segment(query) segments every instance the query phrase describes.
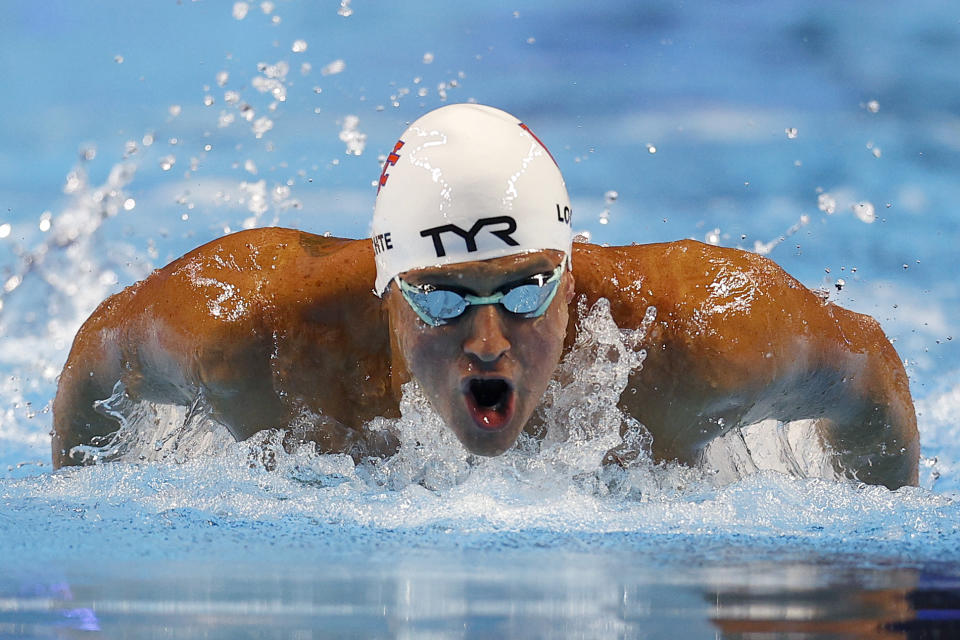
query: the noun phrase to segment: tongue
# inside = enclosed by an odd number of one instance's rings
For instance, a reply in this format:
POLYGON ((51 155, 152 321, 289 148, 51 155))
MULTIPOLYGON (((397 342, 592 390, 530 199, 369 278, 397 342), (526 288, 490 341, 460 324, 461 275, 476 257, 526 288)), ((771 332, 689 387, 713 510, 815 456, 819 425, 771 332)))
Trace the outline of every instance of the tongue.
POLYGON ((474 419, 478 425, 484 428, 493 430, 498 429, 507 421, 507 416, 499 412, 494 407, 479 407, 474 403, 470 403, 474 406, 470 406, 474 419))

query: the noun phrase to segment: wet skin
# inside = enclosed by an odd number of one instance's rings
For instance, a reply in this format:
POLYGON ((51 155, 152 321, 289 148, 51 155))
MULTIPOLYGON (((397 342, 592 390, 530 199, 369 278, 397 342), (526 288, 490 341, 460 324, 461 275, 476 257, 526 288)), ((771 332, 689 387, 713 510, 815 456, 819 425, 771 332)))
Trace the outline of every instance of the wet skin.
MULTIPOLYGON (((508 312, 499 304, 469 306, 463 315, 437 327, 428 325, 419 318, 392 284, 386 301, 392 335, 397 346, 392 351, 394 372, 406 370, 416 378, 435 409, 469 451, 482 455, 498 455, 510 448, 536 408, 561 357, 568 321, 568 307, 574 293, 572 273, 565 272, 557 294, 544 314, 536 318, 525 318, 508 312)), ((561 251, 541 252, 408 272, 400 276, 411 285, 431 285, 469 292, 481 296, 491 295, 505 286, 554 269, 564 259, 561 251)))
MULTIPOLYGON (((833 451, 838 473, 890 487, 917 483, 919 443, 908 380, 901 361, 876 320, 823 301, 769 260, 752 253, 689 241, 620 247, 573 246, 574 280, 568 272, 545 316, 535 319, 517 318, 494 304, 469 308, 461 318, 439 328, 424 325, 399 295, 390 292, 383 302, 372 293, 375 272, 371 241, 327 238, 288 229, 270 228, 234 233, 202 246, 102 303, 79 331, 64 368, 53 407, 53 458, 56 466, 80 463, 70 449, 117 430, 117 421, 94 410, 94 402, 108 397, 119 379, 133 399, 189 405, 199 396, 239 440, 266 428, 284 428, 298 421, 297 438, 316 441, 322 451, 388 455, 395 444, 373 436, 362 426, 376 416, 398 417, 402 384, 415 376, 439 413, 469 450, 490 456, 509 448, 536 406, 564 348, 574 344, 578 321, 570 301, 608 299, 613 320, 623 329, 638 329, 649 307, 656 307, 656 320, 639 346, 648 352, 642 368, 632 374, 619 406, 649 429, 655 459, 697 463, 705 445, 731 428, 767 420, 816 420, 818 437, 833 451)), ((553 269, 560 255, 545 253, 408 273, 411 284, 454 285, 484 296, 521 277, 553 269)))

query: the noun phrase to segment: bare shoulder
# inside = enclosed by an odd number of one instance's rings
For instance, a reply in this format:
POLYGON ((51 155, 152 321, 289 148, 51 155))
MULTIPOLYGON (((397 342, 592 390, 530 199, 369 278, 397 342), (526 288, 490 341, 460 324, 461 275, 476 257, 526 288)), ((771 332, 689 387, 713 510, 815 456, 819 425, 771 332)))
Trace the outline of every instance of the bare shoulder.
POLYGON ((853 343, 877 340, 879 326, 872 318, 829 303, 803 285, 770 259, 748 251, 714 246, 692 240, 617 247, 576 246, 574 260, 577 290, 591 300, 600 297, 609 298, 615 318, 625 326, 635 326, 641 321, 648 306, 656 307, 658 321, 679 325, 705 339, 713 335, 726 339, 729 331, 739 330, 789 332, 793 335, 824 334, 850 342, 854 349, 868 346, 853 343))
POLYGON ((771 260, 751 252, 714 246, 690 240, 676 242, 618 247, 577 246, 573 260, 578 292, 590 302, 602 296, 610 300, 613 317, 624 328, 637 328, 650 307, 655 309, 655 322, 647 338, 649 347, 672 354, 671 367, 680 355, 696 363, 699 375, 718 387, 732 388, 746 381, 774 380, 790 372, 828 367, 846 372, 870 370, 872 374, 858 376, 862 384, 878 375, 890 378, 885 385, 906 388, 907 381, 896 353, 875 319, 831 304, 805 287, 771 260), (885 365, 866 367, 867 361, 885 365))

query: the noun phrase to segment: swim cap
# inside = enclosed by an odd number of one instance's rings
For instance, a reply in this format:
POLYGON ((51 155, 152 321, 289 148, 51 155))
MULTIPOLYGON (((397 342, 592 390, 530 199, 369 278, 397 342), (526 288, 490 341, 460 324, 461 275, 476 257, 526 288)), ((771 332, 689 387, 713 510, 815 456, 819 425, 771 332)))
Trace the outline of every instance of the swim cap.
POLYGON ((546 249, 557 249, 569 256, 572 242, 570 203, 561 172, 549 152, 527 126, 506 112, 478 104, 454 104, 429 112, 409 126, 386 159, 380 178, 371 232, 377 270, 375 292, 381 296, 396 275, 412 269, 474 261, 546 249))

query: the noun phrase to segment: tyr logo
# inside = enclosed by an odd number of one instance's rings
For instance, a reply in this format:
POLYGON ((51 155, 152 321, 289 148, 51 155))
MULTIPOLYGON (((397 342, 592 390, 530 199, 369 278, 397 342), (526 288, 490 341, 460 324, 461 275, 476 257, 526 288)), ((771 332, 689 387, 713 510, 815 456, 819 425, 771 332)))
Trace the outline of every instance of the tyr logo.
POLYGON ((442 257, 447 254, 441 239, 441 233, 452 232, 464 239, 467 252, 477 252, 476 236, 483 227, 493 225, 506 225, 505 228, 489 231, 509 246, 518 246, 518 242, 509 235, 516 231, 517 223, 513 217, 504 215, 494 217, 478 219, 469 230, 465 230, 454 224, 449 224, 427 229, 420 232, 421 237, 432 237, 433 242, 437 257, 442 257))

